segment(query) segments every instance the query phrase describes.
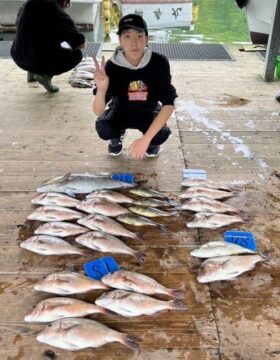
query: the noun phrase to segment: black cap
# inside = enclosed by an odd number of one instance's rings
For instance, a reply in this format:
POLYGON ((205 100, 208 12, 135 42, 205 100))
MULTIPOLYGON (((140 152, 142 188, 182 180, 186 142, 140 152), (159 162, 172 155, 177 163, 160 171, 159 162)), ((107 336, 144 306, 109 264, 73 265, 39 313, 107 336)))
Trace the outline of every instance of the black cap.
POLYGON ((147 25, 145 21, 140 15, 134 14, 128 14, 121 18, 119 22, 117 35, 120 35, 124 29, 128 29, 130 28, 143 32, 143 30, 147 36, 148 34, 148 30, 147 25))

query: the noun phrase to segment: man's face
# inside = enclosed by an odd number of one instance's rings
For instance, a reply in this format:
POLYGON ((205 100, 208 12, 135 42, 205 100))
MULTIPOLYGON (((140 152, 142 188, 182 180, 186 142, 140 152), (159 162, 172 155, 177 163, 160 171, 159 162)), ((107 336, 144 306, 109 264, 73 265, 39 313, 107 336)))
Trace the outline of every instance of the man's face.
POLYGON ((122 31, 121 35, 119 37, 120 46, 124 49, 125 56, 128 61, 133 65, 137 65, 139 63, 143 56, 145 47, 147 46, 148 40, 148 35, 147 37, 145 31, 140 31, 142 32, 132 29, 127 29, 122 31))

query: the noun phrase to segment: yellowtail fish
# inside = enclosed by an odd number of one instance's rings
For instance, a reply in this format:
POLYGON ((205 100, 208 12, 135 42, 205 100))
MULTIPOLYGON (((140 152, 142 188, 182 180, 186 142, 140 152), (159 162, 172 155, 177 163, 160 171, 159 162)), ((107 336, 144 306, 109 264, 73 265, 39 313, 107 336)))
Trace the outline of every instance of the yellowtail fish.
POLYGON ((33 310, 28 313, 23 319, 27 322, 51 322, 62 318, 79 317, 87 316, 93 314, 99 313, 104 314, 109 313, 105 309, 94 304, 91 304, 84 301, 70 298, 66 297, 57 297, 43 300, 38 303, 33 310))
POLYGON ((133 203, 134 201, 133 199, 123 194, 116 191, 110 190, 98 190, 94 192, 87 195, 86 197, 87 199, 94 198, 104 198, 110 201, 112 201, 118 203, 133 203))
POLYGON ((89 248, 98 251, 112 253, 118 253, 127 254, 133 256, 138 262, 142 262, 145 258, 145 254, 141 251, 136 251, 125 244, 119 239, 112 235, 106 233, 102 231, 91 231, 91 232, 78 236, 75 240, 76 242, 89 248))
POLYGON ((30 220, 35 220, 48 222, 52 221, 56 221, 75 220, 80 218, 85 215, 75 210, 64 207, 53 205, 48 205, 44 206, 41 206, 36 209, 30 214, 26 217, 30 220))
POLYGON ((167 288, 148 276, 134 272, 120 270, 106 275, 102 277, 101 281, 107 285, 113 288, 137 292, 149 295, 162 294, 181 299, 183 298, 185 293, 184 290, 167 288))
POLYGON ((88 252, 84 250, 77 247, 71 245, 67 242, 57 237, 46 235, 36 235, 27 239, 20 244, 20 247, 33 252, 43 255, 88 255, 88 252))
POLYGON ((168 199, 165 201, 157 199, 149 198, 145 198, 147 199, 143 199, 135 200, 133 201, 133 205, 143 206, 150 207, 166 207, 179 206, 180 204, 181 203, 171 200, 168 199))
POLYGON ((117 203, 101 198, 90 198, 92 199, 87 199, 80 202, 76 207, 80 210, 84 211, 88 213, 92 213, 104 215, 104 216, 115 217, 122 214, 129 213, 130 211, 117 203))
POLYGON ((161 311, 166 310, 177 310, 182 311, 186 310, 186 306, 182 302, 182 300, 176 299, 177 300, 164 301, 156 299, 144 294, 121 290, 114 290, 102 295, 96 299, 95 303, 100 306, 126 317, 131 317, 143 315, 152 315, 161 311))
POLYGON ((149 197, 147 198, 154 197, 167 198, 167 196, 162 193, 159 192, 155 190, 146 188, 136 188, 134 189, 130 189, 129 192, 135 195, 137 195, 143 197, 149 197))
POLYGON ((141 234, 132 232, 127 229, 124 227, 118 222, 108 217, 99 214, 95 214, 79 219, 78 218, 78 223, 87 227, 93 230, 100 230, 109 234, 117 236, 122 236, 131 238, 141 240, 142 238, 141 234))
POLYGON ((187 199, 199 197, 203 197, 211 199, 220 199, 229 198, 235 196, 236 194, 235 192, 225 191, 208 188, 198 187, 191 187, 184 191, 180 194, 180 198, 185 199, 187 199))
POLYGON ((130 213, 132 214, 127 214, 121 215, 116 217, 117 220, 123 223, 135 226, 154 226, 159 228, 163 231, 167 231, 167 225, 155 222, 149 219, 142 216, 140 216, 130 213))
POLYGON ((89 348, 97 348, 112 342, 118 342, 132 349, 138 349, 138 344, 139 338, 125 333, 118 332, 96 321, 82 318, 68 318, 57 320, 49 325, 37 335, 37 341, 60 348, 73 351, 89 348))
POLYGON ((65 207, 74 207, 80 202, 79 200, 64 194, 52 192, 48 192, 50 193, 42 193, 38 195, 33 199, 31 201, 32 204, 41 205, 55 205, 65 207))
POLYGON ((34 232, 36 234, 41 234, 53 236, 64 237, 70 236, 77 235, 88 232, 89 230, 88 228, 75 224, 68 222, 61 222, 57 221, 59 222, 50 222, 44 223, 37 228, 34 232))
POLYGON ((69 295, 73 294, 86 293, 93 290, 106 290, 111 289, 100 281, 93 279, 81 274, 73 272, 60 272, 58 273, 54 273, 47 276, 34 285, 34 289, 38 291, 42 291, 59 295, 69 295))
POLYGON ((234 256, 222 256, 210 258, 204 261, 200 266, 198 273, 197 280, 201 283, 206 283, 216 281, 224 280, 228 280, 232 279, 249 270, 253 270, 256 264, 261 261, 265 261, 265 258, 259 255, 238 255, 234 256))
POLYGON ((223 190, 230 191, 237 189, 237 186, 229 183, 216 181, 204 179, 190 178, 188 179, 186 179, 180 184, 184 187, 201 187, 206 188, 219 189, 223 190))
POLYGON ((155 217, 164 217, 177 216, 178 214, 178 212, 167 212, 156 208, 150 207, 132 206, 130 206, 129 209, 132 212, 139 215, 145 216, 150 218, 155 217))
POLYGON ((192 198, 186 201, 180 206, 175 210, 186 210, 198 212, 204 212, 223 213, 239 213, 238 209, 223 202, 221 202, 217 200, 206 198, 200 197, 196 197, 198 198, 192 198))
POLYGON ((195 257, 203 258, 207 258, 221 256, 226 256, 244 254, 253 254, 256 252, 239 245, 233 243, 229 243, 225 241, 213 241, 204 244, 198 248, 191 251, 191 255, 195 257))
POLYGON ((214 229, 229 225, 235 223, 240 223, 244 222, 242 218, 238 216, 236 216, 224 214, 214 213, 203 212, 199 213, 196 213, 193 218, 193 221, 187 223, 186 226, 190 228, 209 228, 214 229))
POLYGON ((92 175, 87 173, 81 174, 68 173, 67 174, 50 179, 42 183, 37 189, 38 192, 56 192, 65 193, 71 196, 78 194, 87 194, 92 192, 96 190, 105 189, 113 189, 133 187, 137 184, 132 184, 124 182, 118 180, 114 180, 109 177, 92 175))

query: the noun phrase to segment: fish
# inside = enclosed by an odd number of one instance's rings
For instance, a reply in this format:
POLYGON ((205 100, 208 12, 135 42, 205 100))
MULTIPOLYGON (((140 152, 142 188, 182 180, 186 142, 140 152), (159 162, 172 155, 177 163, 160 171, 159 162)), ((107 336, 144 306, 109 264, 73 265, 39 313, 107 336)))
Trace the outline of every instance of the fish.
POLYGON ((185 187, 201 187, 206 188, 219 189, 227 191, 231 191, 237 189, 237 186, 235 186, 232 184, 224 182, 215 181, 206 179, 190 178, 188 179, 184 179, 181 183, 182 186, 185 187))
POLYGON ((244 222, 242 218, 240 216, 215 213, 203 212, 199 213, 196 213, 194 216, 193 221, 185 223, 188 228, 208 228, 215 229, 228 225, 235 223, 240 223, 244 222))
POLYGON ((208 258, 220 256, 246 254, 246 253, 251 254, 255 254, 255 251, 253 251, 249 249, 242 246, 224 241, 211 241, 213 242, 208 242, 199 247, 199 248, 192 250, 190 254, 195 257, 204 258, 208 258))
POLYGON ((35 220, 48 222, 53 221, 75 220, 80 218, 84 216, 82 213, 75 210, 64 207, 53 205, 44 205, 46 206, 41 206, 37 208, 31 213, 26 217, 30 220, 35 220))
POLYGON ((67 242, 57 237, 46 235, 36 235, 29 238, 22 242, 21 241, 20 247, 33 252, 43 255, 89 255, 86 251, 77 247, 71 245, 67 242))
POLYGON ((142 197, 149 198, 154 197, 167 198, 167 196, 162 193, 152 189, 144 188, 136 188, 134 189, 130 189, 129 192, 135 195, 141 196, 142 197))
POLYGON ((109 290, 110 288, 106 285, 100 281, 93 279, 79 273, 73 272, 59 272, 57 273, 53 273, 48 275, 42 279, 36 284, 34 286, 34 290, 61 295, 68 295, 75 294, 86 293, 93 290, 109 290))
POLYGON ((86 226, 91 229, 94 230, 100 230, 109 234, 117 236, 122 236, 132 238, 137 240, 141 240, 143 236, 139 233, 135 233, 130 231, 124 227, 118 222, 108 217, 98 214, 92 214, 94 215, 89 215, 86 217, 80 219, 79 218, 77 222, 82 225, 86 226))
POLYGON ((76 237, 75 241, 80 244, 97 251, 112 253, 118 253, 127 254, 133 256, 138 262, 142 262, 144 260, 145 256, 144 252, 135 250, 129 247, 116 237, 112 235, 106 233, 102 231, 92 231, 85 234, 79 235, 81 236, 76 237))
POLYGON ((167 212, 156 208, 150 207, 132 206, 131 205, 128 209, 132 212, 139 215, 149 217, 147 218, 154 217, 164 217, 177 216, 178 214, 178 212, 167 212))
POLYGON ((160 228, 160 230, 165 231, 167 231, 167 225, 155 222, 149 219, 142 216, 140 216, 130 213, 132 214, 127 214, 121 215, 116 217, 117 220, 123 223, 135 226, 154 226, 160 228))
POLYGON ((129 213, 130 211, 117 203, 101 198, 90 198, 92 199, 87 199, 82 201, 76 206, 77 208, 78 209, 88 213, 92 213, 104 215, 104 216, 115 217, 119 215, 129 213))
POLYGON ((111 273, 107 274, 101 278, 101 281, 110 287, 122 290, 126 290, 131 291, 142 293, 147 295, 162 294, 170 296, 179 299, 183 299, 185 293, 184 290, 178 289, 171 289, 164 286, 159 283, 153 279, 145 275, 133 272, 121 270, 111 273))
POLYGON ((143 198, 145 199, 141 199, 135 200, 133 201, 133 205, 143 206, 150 207, 166 207, 179 206, 180 204, 181 203, 168 199, 164 201, 162 200, 150 198, 143 198))
POLYGON ((53 236, 62 237, 77 235, 88 232, 89 230, 88 228, 75 224, 68 222, 62 222, 58 221, 56 222, 50 222, 44 223, 41 225, 36 229, 35 228, 34 234, 40 234, 53 236))
POLYGON ((105 309, 94 304, 91 304, 81 300, 65 297, 58 297, 54 298, 51 298, 40 301, 24 318, 25 322, 51 322, 62 318, 79 317, 87 316, 93 314, 99 313, 104 314, 109 313, 105 309))
POLYGON ((138 293, 122 290, 114 290, 103 294, 95 300, 95 304, 105 308, 126 317, 131 317, 143 315, 152 315, 161 311, 166 310, 179 310, 181 311, 186 310, 186 306, 183 304, 182 300, 178 299, 167 301, 159 300, 144 294, 138 293))
POLYGON ((94 198, 104 198, 110 201, 118 203, 133 203, 134 201, 133 199, 127 196, 116 191, 110 190, 98 190, 91 193, 86 196, 87 199, 94 198))
POLYGON ((57 320, 45 327, 37 336, 37 340, 40 342, 63 349, 74 351, 89 348, 97 348, 111 342, 118 342, 134 350, 139 348, 138 341, 139 343, 139 338, 125 333, 118 332, 96 321, 82 318, 66 318, 64 319, 57 320))
POLYGON ((239 213, 239 210, 236 208, 227 204, 214 199, 212 199, 201 197, 196 197, 190 199, 186 201, 180 206, 175 208, 177 210, 186 210, 198 212, 204 212, 223 213, 239 213))
POLYGON ((73 197, 76 194, 87 194, 97 190, 106 189, 117 189, 122 188, 133 187, 137 184, 124 182, 118 180, 114 180, 109 177, 101 176, 97 176, 85 173, 86 174, 79 174, 69 173, 64 175, 55 177, 44 182, 37 188, 37 192, 56 192, 65 193, 73 197))
POLYGON ((265 257, 255 254, 257 255, 246 255, 226 256, 222 256, 210 258, 203 261, 199 268, 198 273, 197 280, 201 283, 206 283, 216 281, 225 280, 229 280, 234 278, 247 271, 253 270, 257 262, 265 261, 265 257))
POLYGON ((184 191, 178 196, 183 199, 187 199, 199 197, 203 197, 211 199, 221 199, 228 198, 232 197, 236 195, 236 192, 219 190, 215 189, 199 187, 191 187, 184 191))
POLYGON ((32 204, 41 205, 55 205, 65 207, 75 207, 80 201, 80 200, 65 194, 58 193, 52 192, 48 192, 50 193, 41 193, 39 194, 33 199, 31 201, 32 204))

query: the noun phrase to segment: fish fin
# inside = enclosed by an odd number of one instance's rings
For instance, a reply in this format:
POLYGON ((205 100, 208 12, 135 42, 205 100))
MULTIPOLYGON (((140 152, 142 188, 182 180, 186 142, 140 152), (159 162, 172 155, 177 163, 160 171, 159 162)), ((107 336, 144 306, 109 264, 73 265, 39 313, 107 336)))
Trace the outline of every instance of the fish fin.
POLYGON ((137 262, 141 263, 145 261, 146 255, 146 253, 142 251, 137 251, 135 254, 135 258, 137 262))
POLYGON ((137 337, 138 336, 124 334, 124 335, 122 343, 126 346, 134 350, 138 350, 139 348, 139 341, 141 341, 141 338, 137 337))
POLYGON ((177 299, 181 299, 180 300, 184 299, 185 295, 185 290, 179 289, 170 289, 169 294, 171 296, 177 299))
POLYGON ((169 301, 170 307, 170 309, 179 310, 179 311, 183 311, 187 309, 187 307, 182 301, 182 299, 177 299, 169 301))
POLYGON ((263 260, 260 261, 271 261, 273 258, 271 252, 267 250, 263 251, 260 255, 263 259, 263 260))

